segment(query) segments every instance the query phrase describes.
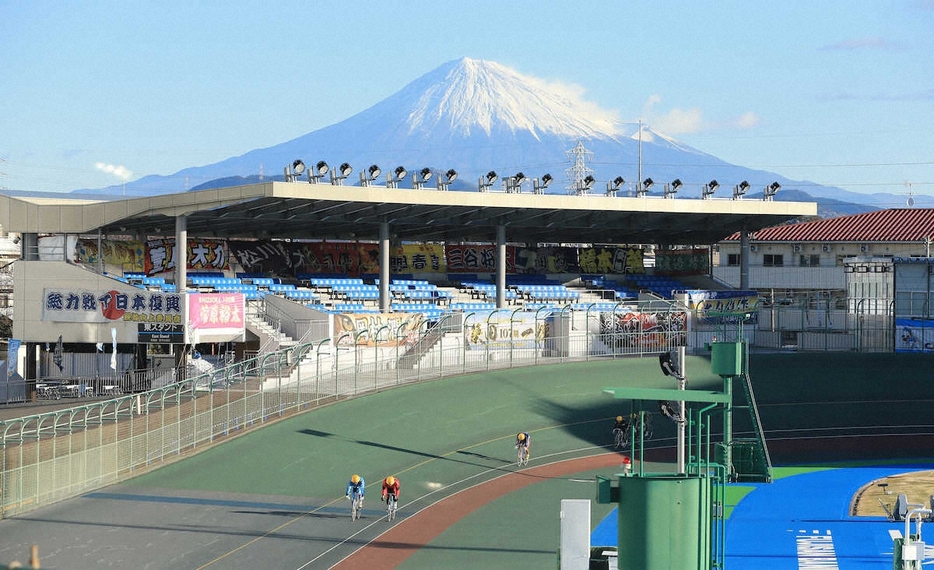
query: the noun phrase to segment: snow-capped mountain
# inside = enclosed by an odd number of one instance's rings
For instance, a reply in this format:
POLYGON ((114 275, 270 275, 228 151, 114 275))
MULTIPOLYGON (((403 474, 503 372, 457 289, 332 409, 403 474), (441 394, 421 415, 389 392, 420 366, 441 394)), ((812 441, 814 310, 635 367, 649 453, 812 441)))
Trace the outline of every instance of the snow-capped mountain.
MULTIPOLYGON (((642 126, 620 122, 615 114, 585 100, 568 88, 521 74, 495 62, 464 58, 446 63, 408 84, 399 92, 348 119, 275 146, 259 149, 210 165, 185 169, 169 176, 149 176, 125 185, 126 194, 145 195, 257 180, 262 170, 268 179, 281 179, 284 167, 299 158, 310 166, 322 159, 333 167, 346 161, 356 169, 346 183, 356 184, 360 173, 375 163, 386 173, 401 165, 411 173, 427 167, 439 173, 453 168, 460 175, 450 190, 477 190, 478 179, 492 169, 502 178, 521 172, 529 179, 550 173, 554 180, 546 193, 565 193, 572 182, 570 150, 580 141, 589 152, 584 165, 596 180, 592 192, 604 193, 608 181, 620 176, 628 182, 619 191, 624 195, 638 187, 640 146, 642 158, 642 178, 651 178, 658 184, 651 190, 660 191, 664 183, 679 179, 684 184, 678 196, 698 197, 704 183, 716 178, 723 185, 719 195, 729 196, 733 185, 747 179, 751 194, 776 181, 789 190, 804 187, 811 195, 819 195, 819 187, 789 180, 768 172, 748 169, 728 163, 642 126)), ((868 196, 830 188, 836 199, 854 201, 868 196)), ((101 192, 120 194, 122 187, 105 189, 101 192)), ((400 187, 411 187, 411 176, 400 187)), ((532 191, 528 181, 522 191, 532 191)))

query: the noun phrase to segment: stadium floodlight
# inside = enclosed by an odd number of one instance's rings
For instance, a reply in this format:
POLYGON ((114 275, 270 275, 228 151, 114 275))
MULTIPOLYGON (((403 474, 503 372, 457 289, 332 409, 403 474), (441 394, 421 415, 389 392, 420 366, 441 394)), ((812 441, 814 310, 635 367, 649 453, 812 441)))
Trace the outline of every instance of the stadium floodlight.
POLYGON ((617 176, 616 178, 611 181, 607 181, 606 194, 608 196, 616 196, 617 192, 624 183, 625 185, 625 180, 621 176, 617 176))
POLYGON ((368 168, 366 172, 360 172, 360 185, 365 187, 368 186, 378 178, 381 173, 381 170, 378 165, 374 164, 368 168))
POLYGON ((647 195, 648 189, 654 185, 654 181, 650 178, 646 178, 642 183, 637 193, 637 197, 644 197, 647 195))
POLYGON ((434 175, 429 168, 426 167, 417 173, 413 173, 413 188, 417 190, 423 189, 428 180, 434 175))
POLYGON ((309 169, 307 174, 309 183, 316 184, 329 172, 329 167, 327 163, 323 160, 317 162, 314 169, 309 169))
POLYGON ((387 173, 387 188, 398 188, 399 184, 407 175, 407 170, 402 166, 397 166, 391 173, 387 173))
POLYGON ((331 172, 331 183, 338 186, 343 185, 343 180, 346 179, 353 170, 352 166, 345 162, 338 167, 338 173, 331 172))
POLYGON ((507 177, 504 181, 505 191, 508 193, 521 193, 522 188, 522 183, 526 180, 526 176, 520 171, 513 176, 507 177))
POLYGON ((578 194, 582 195, 585 194, 589 194, 592 188, 596 181, 592 175, 588 175, 581 181, 579 189, 578 194))
POLYGON ((536 194, 544 194, 544 190, 549 186, 553 179, 550 173, 546 173, 539 179, 537 178, 533 179, 533 192, 536 194))
POLYGON ((667 376, 671 376, 681 381, 682 377, 674 363, 670 352, 664 352, 659 354, 659 362, 662 372, 667 376))
POLYGON ((287 182, 295 182, 298 177, 305 171, 305 166, 302 160, 296 159, 291 165, 287 165, 284 169, 284 180, 287 182))
POLYGON ((484 176, 479 179, 478 183, 478 187, 480 192, 487 192, 492 186, 494 182, 498 179, 498 175, 495 171, 491 170, 484 176))
POLYGON ((765 188, 763 196, 763 201, 772 201, 774 197, 778 191, 782 186, 776 181, 770 185, 765 188))
POLYGON ((742 199, 742 197, 746 192, 749 187, 750 186, 748 182, 744 180, 738 185, 734 187, 733 195, 732 199, 736 200, 738 199, 742 199))
POLYGON ((451 183, 457 178, 458 174, 454 169, 450 169, 437 177, 437 189, 440 191, 447 191, 451 183))
POLYGON ((664 195, 665 199, 670 199, 674 197, 674 194, 676 194, 679 188, 683 186, 683 184, 680 179, 676 179, 665 186, 664 195))
POLYGON ((704 186, 702 194, 702 199, 710 199, 713 195, 716 190, 719 186, 719 183, 714 179, 708 183, 704 186))

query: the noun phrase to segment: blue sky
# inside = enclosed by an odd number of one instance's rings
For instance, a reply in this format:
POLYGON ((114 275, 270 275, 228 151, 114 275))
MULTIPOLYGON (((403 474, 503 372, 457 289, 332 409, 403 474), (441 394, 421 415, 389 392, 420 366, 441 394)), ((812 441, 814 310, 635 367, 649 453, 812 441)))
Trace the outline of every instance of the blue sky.
POLYGON ((496 61, 526 75, 576 86, 582 97, 628 121, 643 120, 653 128, 729 162, 860 192, 909 193, 934 195, 934 0, 708 1, 627 1, 477 0, 454 2, 413 0, 284 2, 167 1, 163 2, 0 0, 0 189, 59 191, 107 186, 151 174, 171 174, 186 167, 208 164, 288 140, 339 121, 375 104, 442 63, 463 57, 496 61))

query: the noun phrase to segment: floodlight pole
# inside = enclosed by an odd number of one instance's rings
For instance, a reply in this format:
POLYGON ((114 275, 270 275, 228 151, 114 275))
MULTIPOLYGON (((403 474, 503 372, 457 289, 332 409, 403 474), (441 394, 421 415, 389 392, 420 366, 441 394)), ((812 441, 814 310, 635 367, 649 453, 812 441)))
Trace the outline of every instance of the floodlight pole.
MULTIPOLYGON (((680 415, 680 420, 677 424, 677 473, 682 475, 686 473, 686 415, 685 401, 681 400, 678 404, 678 412, 680 415)), ((678 389, 683 392, 686 388, 686 368, 685 364, 686 354, 686 347, 683 345, 678 347, 678 389)))

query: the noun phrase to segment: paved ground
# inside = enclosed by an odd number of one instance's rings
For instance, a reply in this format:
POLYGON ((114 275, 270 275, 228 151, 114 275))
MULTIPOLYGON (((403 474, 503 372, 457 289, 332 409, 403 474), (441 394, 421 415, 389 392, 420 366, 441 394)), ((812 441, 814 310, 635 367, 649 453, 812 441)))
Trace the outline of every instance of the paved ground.
MULTIPOLYGON (((620 410, 620 403, 600 394, 603 387, 624 385, 665 386, 654 359, 558 365, 449 378, 326 406, 282 421, 136 479, 12 519, 0 521, 0 562, 25 558, 31 543, 39 544, 44 568, 330 568, 390 529, 372 486, 386 475, 394 474, 403 482, 403 495, 397 524, 403 539, 384 536, 381 544, 421 548, 398 565, 407 570, 446 567, 469 568, 554 568, 560 498, 592 498, 592 468, 575 475, 546 475, 495 500, 497 486, 515 478, 513 436, 521 428, 533 435, 532 468, 548 462, 605 454, 611 420, 620 410), (481 503, 439 535, 419 537, 420 517, 411 515, 467 488, 463 495, 481 503), (353 471, 365 476, 372 487, 363 521, 351 522, 342 491, 353 471), (493 488, 475 485, 496 479, 493 488)), ((656 443, 671 445, 674 426, 656 424, 656 443)), ((693 375, 691 388, 719 387, 720 379, 693 375)), ((814 446, 802 456, 828 457, 827 444, 814 446)), ((609 510, 595 505, 594 526, 609 510)), ((834 418, 846 416, 846 405, 836 405, 834 418)), ((785 496, 770 499, 793 503, 785 496)), ((801 445, 790 451, 801 456, 801 445)))

